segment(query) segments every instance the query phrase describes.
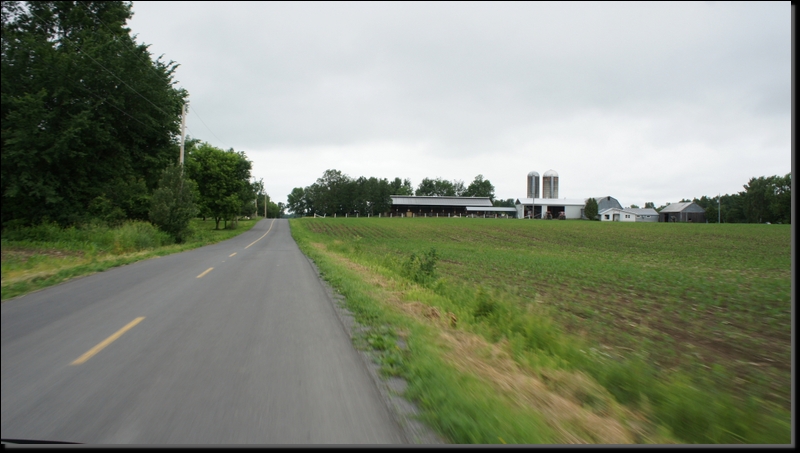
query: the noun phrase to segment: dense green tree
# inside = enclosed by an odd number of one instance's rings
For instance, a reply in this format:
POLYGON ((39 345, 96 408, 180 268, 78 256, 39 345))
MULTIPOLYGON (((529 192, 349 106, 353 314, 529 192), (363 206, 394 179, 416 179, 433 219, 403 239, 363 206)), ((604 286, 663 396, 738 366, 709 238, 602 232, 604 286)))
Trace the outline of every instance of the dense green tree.
POLYGON ((237 152, 232 149, 224 151, 207 143, 202 143, 187 152, 185 160, 187 173, 198 184, 200 211, 202 215, 212 217, 216 223, 216 229, 219 229, 219 222, 224 219, 226 229, 228 220, 236 220, 244 204, 251 203, 255 198, 250 181, 250 173, 252 164, 247 158, 244 152, 237 152))
POLYGON ((515 199, 511 198, 509 198, 504 200, 498 199, 493 201, 492 204, 495 207, 515 207, 515 199))
POLYGON ((692 200, 705 209, 706 219, 711 223, 715 223, 720 219, 725 223, 791 223, 791 173, 782 177, 776 176, 751 178, 747 184, 743 186, 745 190, 735 194, 728 194, 720 196, 703 196, 692 200))
POLYGON ((197 190, 196 183, 185 176, 183 166, 177 165, 168 167, 164 170, 157 189, 153 192, 149 214, 150 221, 160 229, 171 235, 178 243, 183 242, 189 233, 190 220, 195 217, 199 211, 194 203, 197 190))
POLYGON ((584 209, 584 214, 587 219, 592 220, 598 220, 598 209, 599 209, 597 201, 593 198, 589 198, 586 202, 584 209))
POLYGON ((463 181, 459 180, 454 180, 452 184, 453 184, 453 189, 455 196, 467 196, 465 195, 467 191, 468 190, 463 181))
POLYGON ((415 192, 415 196, 456 196, 456 188, 453 182, 439 178, 434 179, 424 178, 415 192))
POLYGON ((390 183, 391 191, 390 195, 414 195, 414 190, 410 180, 408 179, 401 180, 398 176, 390 183))
POLYGON ((14 220, 31 223, 47 218, 66 224, 83 221, 95 212, 122 212, 133 218, 146 217, 148 201, 141 188, 142 182, 148 194, 155 188, 163 169, 178 158, 176 138, 179 132, 181 107, 188 93, 174 87, 173 76, 177 64, 152 59, 146 45, 136 43, 125 23, 133 16, 129 2, 108 2, 36 1, 38 2, 2 2, 2 100, 0 104, 2 115, 2 223, 14 220), (117 191, 122 185, 131 190, 117 191))
POLYGON ((791 173, 784 177, 776 176, 752 178, 744 187, 743 200, 743 209, 748 223, 759 223, 768 222, 772 223, 783 222, 789 223, 791 214, 791 173))
POLYGON ((305 192, 302 187, 295 187, 287 197, 287 210, 296 216, 304 216, 309 214, 305 192))
POLYGON ((484 179, 483 175, 479 174, 467 188, 463 195, 469 197, 489 197, 492 201, 495 195, 494 191, 494 187, 488 179, 484 179))
POLYGON ((644 207, 647 208, 655 209, 655 205, 654 202, 646 202, 644 207))

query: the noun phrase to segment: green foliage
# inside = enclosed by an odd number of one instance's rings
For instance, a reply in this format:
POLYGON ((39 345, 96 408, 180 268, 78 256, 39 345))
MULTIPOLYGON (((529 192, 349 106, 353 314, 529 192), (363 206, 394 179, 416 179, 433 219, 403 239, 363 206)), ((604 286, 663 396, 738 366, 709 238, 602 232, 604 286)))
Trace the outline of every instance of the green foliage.
POLYGON ((709 223, 716 223, 720 218, 723 223, 774 223, 791 224, 791 194, 792 174, 790 173, 782 177, 778 176, 751 178, 747 184, 743 186, 745 190, 736 194, 729 194, 711 197, 705 196, 691 200, 705 209, 706 218, 709 223))
POLYGON ((148 222, 134 221, 127 221, 117 227, 111 227, 103 223, 91 223, 63 228, 54 222, 48 223, 43 223, 30 227, 15 227, 7 228, 3 233, 3 241, 63 244, 72 244, 68 247, 84 248, 91 243, 90 249, 98 253, 127 253, 159 247, 173 242, 172 238, 167 234, 158 230, 148 222))
POLYGON ((308 214, 310 210, 308 206, 307 207, 307 202, 304 189, 301 187, 295 187, 292 191, 287 197, 287 209, 295 215, 300 216, 304 216, 308 214))
POLYGON ((469 185, 463 195, 469 197, 488 197, 492 200, 494 200, 494 187, 489 180, 485 180, 483 175, 478 174, 475 178, 473 182, 469 185))
POLYGON ((2 224, 18 219, 31 226, 48 217, 64 225, 84 222, 94 216, 117 225, 122 218, 147 219, 147 193, 154 188, 162 168, 178 157, 174 138, 179 132, 181 105, 188 94, 174 87, 172 78, 177 65, 152 59, 145 45, 137 44, 125 26, 132 14, 130 2, 49 2, 3 2, 2 31, 2 163, 2 224))
POLYGON ((501 200, 493 200, 492 205, 495 207, 515 207, 515 199, 511 198, 507 198, 509 199, 501 200))
POLYGON ((598 216, 598 204, 595 198, 589 198, 586 203, 584 210, 584 215, 590 220, 599 220, 597 216, 598 216))
POLYGON ((410 180, 408 179, 401 180, 400 178, 396 178, 390 182, 390 189, 391 195, 413 195, 414 191, 410 180))
POLYGON ((198 202, 201 215, 214 218, 217 230, 220 221, 224 219, 226 228, 228 220, 233 220, 239 215, 243 205, 253 202, 256 198, 253 185, 250 183, 252 163, 248 160, 244 152, 236 152, 232 150, 224 151, 204 142, 188 150, 186 158, 186 170, 190 178, 196 182, 198 186, 199 198, 198 202))
POLYGON ((413 253, 403 262, 402 268, 405 276, 415 282, 424 284, 434 281, 436 277, 436 265, 439 258, 434 248, 432 248, 420 255, 413 253))
POLYGON ((428 178, 424 178, 420 183, 414 194, 417 196, 457 196, 456 191, 456 183, 440 178, 432 179, 428 178))
POLYGON ((386 179, 360 177, 353 179, 337 170, 329 169, 313 184, 304 188, 294 188, 287 198, 289 211, 298 216, 310 216, 315 214, 329 216, 357 216, 361 217, 374 216, 387 212, 391 209, 391 196, 395 190, 404 191, 410 188, 410 181, 401 182, 397 177, 392 184, 386 179))
POLYGON ((183 242, 189 233, 190 220, 199 212, 194 202, 197 187, 195 182, 185 177, 183 166, 171 166, 164 170, 158 189, 153 194, 151 208, 149 212, 149 216, 152 223, 169 234, 179 243, 183 242))
POLYGON ((27 252, 29 259, 16 259, 13 253, 4 253, 2 264, 2 296, 3 300, 63 282, 71 278, 101 271, 151 257, 165 255, 214 243, 230 238, 251 228, 256 222, 246 221, 244 227, 236 230, 214 230, 211 224, 194 218, 189 229, 192 233, 183 244, 175 245, 171 236, 146 222, 128 221, 113 229, 104 223, 91 223, 63 228, 53 222, 26 227, 19 224, 9 226, 3 231, 2 246, 4 252, 21 250, 27 252))

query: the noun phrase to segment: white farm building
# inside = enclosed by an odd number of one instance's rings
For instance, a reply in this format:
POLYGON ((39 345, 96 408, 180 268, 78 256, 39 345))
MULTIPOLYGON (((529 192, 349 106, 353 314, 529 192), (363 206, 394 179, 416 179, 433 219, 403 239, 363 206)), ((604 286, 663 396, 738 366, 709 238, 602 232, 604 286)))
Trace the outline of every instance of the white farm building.
POLYGON ((585 199, 579 199, 529 198, 521 198, 516 200, 515 206, 517 211, 517 219, 529 218, 540 219, 545 218, 548 211, 553 219, 557 219, 562 211, 568 219, 581 219, 585 205, 585 199))

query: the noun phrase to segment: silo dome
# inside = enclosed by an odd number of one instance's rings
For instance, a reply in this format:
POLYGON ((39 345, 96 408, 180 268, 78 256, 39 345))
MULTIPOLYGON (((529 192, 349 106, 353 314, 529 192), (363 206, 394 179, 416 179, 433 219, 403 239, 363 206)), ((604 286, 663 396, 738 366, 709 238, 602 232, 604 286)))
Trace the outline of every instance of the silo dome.
POLYGON ((540 198, 540 194, 539 189, 540 186, 539 181, 539 176, 538 172, 532 171, 527 175, 527 198, 540 198))
POLYGON ((542 180, 543 198, 549 199, 553 199, 558 198, 559 188, 559 180, 558 173, 551 169, 544 173, 542 180))

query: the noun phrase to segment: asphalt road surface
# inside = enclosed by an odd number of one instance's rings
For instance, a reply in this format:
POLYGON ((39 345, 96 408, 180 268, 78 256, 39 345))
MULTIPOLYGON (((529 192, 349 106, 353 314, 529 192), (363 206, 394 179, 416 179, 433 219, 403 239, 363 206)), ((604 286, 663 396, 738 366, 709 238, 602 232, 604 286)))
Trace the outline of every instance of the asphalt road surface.
POLYGON ((292 239, 287 220, 262 220, 253 229, 225 242, 174 255, 146 260, 79 279, 1 303, 2 416, 0 422, 1 438, 53 440, 85 443, 138 444, 357 444, 404 443, 407 439, 390 413, 366 367, 348 337, 316 272, 292 239))

